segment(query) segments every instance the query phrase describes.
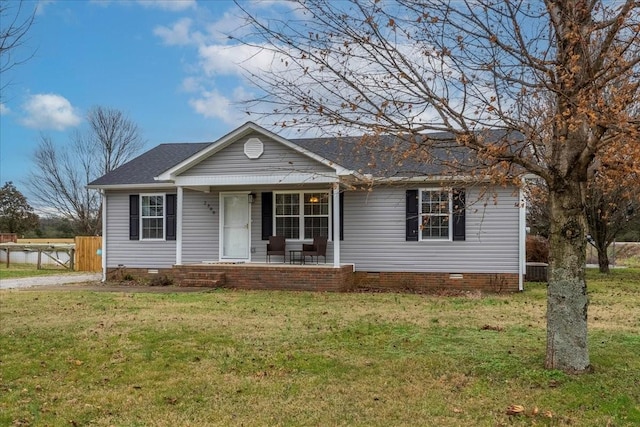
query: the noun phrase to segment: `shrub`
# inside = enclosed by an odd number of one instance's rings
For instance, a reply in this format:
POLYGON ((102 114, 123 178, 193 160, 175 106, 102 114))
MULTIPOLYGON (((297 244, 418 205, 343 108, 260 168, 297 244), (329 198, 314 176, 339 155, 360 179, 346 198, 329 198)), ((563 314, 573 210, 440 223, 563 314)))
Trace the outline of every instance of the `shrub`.
POLYGON ((163 276, 156 276, 151 279, 149 283, 149 286, 169 286, 173 285, 173 280, 167 276, 165 275, 161 275, 163 276))
POLYGON ((526 241, 526 262, 539 262, 548 263, 549 257, 549 243, 547 239, 541 236, 536 235, 532 236, 527 236, 526 241))

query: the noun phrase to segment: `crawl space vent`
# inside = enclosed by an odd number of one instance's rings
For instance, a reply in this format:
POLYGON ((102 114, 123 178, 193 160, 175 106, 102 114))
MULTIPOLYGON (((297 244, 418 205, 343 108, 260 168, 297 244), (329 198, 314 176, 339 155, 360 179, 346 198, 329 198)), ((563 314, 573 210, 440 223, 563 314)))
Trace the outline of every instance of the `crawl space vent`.
POLYGON ((250 138, 245 142, 244 147, 244 152, 246 156, 250 159, 256 159, 260 157, 263 153, 263 144, 260 139, 256 138, 250 138))

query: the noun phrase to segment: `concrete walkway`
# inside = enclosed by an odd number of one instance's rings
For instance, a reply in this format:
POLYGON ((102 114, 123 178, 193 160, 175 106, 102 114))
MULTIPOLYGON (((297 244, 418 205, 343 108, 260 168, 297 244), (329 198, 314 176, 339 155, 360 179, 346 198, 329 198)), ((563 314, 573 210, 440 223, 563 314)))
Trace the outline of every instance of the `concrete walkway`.
POLYGON ((7 289, 26 288, 42 286, 55 286, 69 284, 93 282, 99 282, 102 277, 102 273, 70 273, 62 275, 39 276, 13 279, 0 279, 0 289, 7 289))

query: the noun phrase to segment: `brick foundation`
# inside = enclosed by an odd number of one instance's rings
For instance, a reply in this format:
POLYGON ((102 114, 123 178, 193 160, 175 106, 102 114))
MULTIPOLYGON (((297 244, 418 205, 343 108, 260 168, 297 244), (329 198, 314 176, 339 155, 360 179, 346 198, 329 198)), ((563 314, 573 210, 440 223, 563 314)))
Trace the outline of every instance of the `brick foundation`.
POLYGON ((354 272, 354 288, 359 288, 379 290, 422 292, 446 290, 468 291, 475 290, 486 292, 517 292, 519 283, 518 274, 500 273, 491 274, 483 273, 438 273, 432 272, 428 273, 410 272, 381 272, 377 273, 367 272, 354 272))
POLYGON ((178 286, 205 286, 260 290, 295 290, 343 292, 364 289, 404 292, 423 292, 447 290, 465 291, 476 290, 487 292, 518 292, 518 275, 505 273, 488 274, 484 273, 428 273, 406 272, 353 272, 352 266, 344 266, 338 268, 322 265, 293 266, 285 264, 200 264, 177 266, 171 268, 153 269, 131 268, 109 268, 107 274, 107 280, 124 280, 131 279, 151 282, 155 280, 161 283, 164 276, 178 286), (204 284, 194 285, 194 278, 204 284), (211 285, 205 283, 210 279, 211 285))
POLYGON ((220 287, 243 289, 331 291, 338 292, 350 291, 353 287, 353 266, 345 266, 334 268, 322 265, 318 266, 309 265, 301 266, 257 264, 213 264, 209 265, 189 265, 177 266, 167 269, 155 269, 156 273, 149 273, 149 269, 137 269, 133 268, 119 269, 108 269, 107 280, 121 280, 125 277, 130 277, 147 281, 159 276, 165 276, 171 279, 174 285, 186 285, 195 276, 206 280, 207 275, 219 278, 223 275, 220 287))

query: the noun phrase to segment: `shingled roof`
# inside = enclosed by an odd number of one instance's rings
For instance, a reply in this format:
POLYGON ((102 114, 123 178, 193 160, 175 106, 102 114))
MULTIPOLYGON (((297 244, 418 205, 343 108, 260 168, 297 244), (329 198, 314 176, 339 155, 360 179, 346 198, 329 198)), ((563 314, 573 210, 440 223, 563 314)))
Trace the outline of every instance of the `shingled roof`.
POLYGON ((89 183, 89 187, 96 186, 147 184, 158 184, 154 178, 166 170, 179 163, 212 144, 212 142, 206 143, 171 143, 161 144, 137 157, 103 176, 89 183))
POLYGON ((451 133, 432 133, 422 137, 430 139, 429 144, 420 144, 407 139, 389 135, 381 135, 373 137, 347 137, 292 139, 291 142, 317 154, 348 169, 353 170, 361 174, 381 178, 427 176, 441 175, 451 173, 454 169, 461 170, 467 170, 477 164, 470 150, 462 148, 454 142, 451 133))
MULTIPOLYGON (((369 137, 358 136, 292 139, 288 141, 346 169, 377 178, 401 178, 423 176, 440 176, 451 174, 454 170, 458 172, 476 170, 480 165, 475 153, 455 143, 450 133, 442 132, 420 136, 424 140, 429 139, 429 144, 421 144, 415 140, 388 135, 369 137)), ((175 143, 161 144, 127 163, 90 183, 89 187, 159 184, 154 178, 215 143, 175 143)), ((505 133, 501 131, 488 131, 486 137, 491 140, 505 141, 505 133)))

